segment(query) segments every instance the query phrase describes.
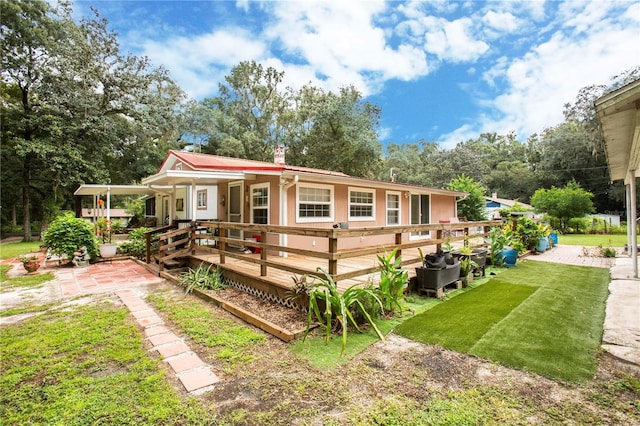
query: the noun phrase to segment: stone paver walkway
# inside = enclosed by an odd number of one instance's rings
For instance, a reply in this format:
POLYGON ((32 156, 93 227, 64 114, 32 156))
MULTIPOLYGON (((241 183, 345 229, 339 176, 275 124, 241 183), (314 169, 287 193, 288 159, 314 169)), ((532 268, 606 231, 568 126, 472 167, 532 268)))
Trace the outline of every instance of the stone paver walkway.
MULTIPOLYGON (((165 327, 163 320, 144 299, 149 287, 164 282, 164 280, 134 261, 127 259, 96 263, 85 267, 58 266, 50 262, 40 268, 38 272, 52 272, 56 277, 54 281, 50 282, 47 294, 56 299, 67 299, 79 296, 114 293, 127 307, 139 325, 143 328, 145 338, 151 343, 153 351, 157 351, 173 370, 187 392, 197 395, 210 391, 220 379, 212 372, 211 367, 204 362, 185 344, 184 340, 165 327)), ((9 276, 19 276, 27 274, 19 261, 9 258, 1 263, 14 265, 9 272, 9 276)), ((3 294, 2 301, 3 307, 16 306, 23 302, 19 294, 3 294)))
POLYGON ((133 289, 123 289, 115 293, 129 309, 139 324, 144 330, 145 336, 153 346, 152 350, 157 351, 173 370, 187 392, 198 395, 210 390, 221 380, 211 371, 211 367, 205 363, 185 344, 183 340, 164 326, 164 322, 157 314, 133 289))

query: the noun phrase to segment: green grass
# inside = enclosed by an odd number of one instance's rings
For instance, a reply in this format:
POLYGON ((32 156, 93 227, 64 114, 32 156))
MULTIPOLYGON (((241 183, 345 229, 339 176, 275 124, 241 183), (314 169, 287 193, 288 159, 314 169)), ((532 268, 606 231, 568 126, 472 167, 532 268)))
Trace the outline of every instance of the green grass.
POLYGON ((593 377, 596 367, 596 355, 600 342, 609 278, 607 269, 555 264, 543 262, 524 262, 490 280, 487 284, 434 308, 400 325, 396 330, 400 334, 425 343, 436 344, 496 361, 505 365, 534 372, 551 378, 572 381, 583 381, 593 377))
POLYGON ((17 277, 8 277, 7 273, 12 267, 12 265, 0 265, 0 290, 5 291, 12 288, 22 287, 33 288, 37 288, 42 286, 46 282, 54 279, 54 273, 49 272, 31 275, 25 275, 17 277))
MULTIPOLYGON (((320 332, 316 333, 312 331, 305 340, 299 339, 291 343, 291 351, 298 356, 305 359, 312 365, 320 369, 333 368, 347 364, 351 359, 379 340, 375 332, 370 328, 360 333, 350 330, 346 347, 341 357, 341 338, 334 334, 328 344, 326 344, 324 334, 320 332)), ((373 321, 384 336, 386 335, 399 325, 425 311, 443 303, 440 299, 414 295, 410 295, 405 302, 406 306, 412 311, 406 311, 402 314, 388 319, 377 319, 373 321)), ((489 278, 488 276, 472 282, 470 288, 454 291, 445 296, 445 300, 464 294, 471 289, 487 282, 489 278)), ((487 273, 492 272, 499 273, 506 268, 489 268, 487 273)))
POLYGON ((0 244, 0 259, 5 259, 14 258, 24 254, 31 253, 39 252, 41 241, 33 241, 31 242, 19 242, 0 244))
POLYGON ((70 310, 50 311, 15 325, 3 327, 0 332, 2 374, 0 378, 0 416, 4 424, 37 424, 60 425, 109 424, 133 425, 142 424, 214 424, 214 416, 208 412, 195 400, 181 398, 167 382, 164 369, 159 367, 159 360, 150 358, 138 330, 129 319, 127 310, 107 303, 95 306, 85 306, 70 310))
POLYGON ((149 301, 160 311, 168 315, 169 319, 177 325, 183 332, 196 342, 210 348, 217 348, 215 356, 225 363, 224 371, 229 374, 246 364, 259 358, 259 348, 265 341, 264 335, 255 332, 252 328, 238 324, 226 319, 214 316, 211 310, 202 304, 194 303, 194 296, 184 295, 178 296, 165 293, 157 293, 148 297, 149 301))
POLYGON ((558 244, 563 245, 601 246, 604 247, 624 247, 627 242, 627 238, 626 235, 616 234, 612 235, 592 234, 564 234, 558 236, 558 244))

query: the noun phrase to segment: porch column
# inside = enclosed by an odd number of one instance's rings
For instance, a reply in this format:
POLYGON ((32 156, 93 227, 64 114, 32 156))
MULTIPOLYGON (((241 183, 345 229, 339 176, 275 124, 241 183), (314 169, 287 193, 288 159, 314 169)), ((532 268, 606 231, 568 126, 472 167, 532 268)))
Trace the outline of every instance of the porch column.
POLYGON ((110 186, 108 186, 107 189, 107 199, 106 203, 107 215, 107 224, 110 220, 110 186))
POLYGON ((172 187, 172 190, 170 194, 169 207, 169 224, 173 224, 175 216, 176 210, 175 211, 176 205, 175 207, 176 199, 176 188, 175 183, 172 187))
MULTIPOLYGON (((189 217, 191 221, 196 221, 197 219, 196 215, 197 211, 198 202, 197 197, 197 189, 195 180, 192 179, 190 189, 190 198, 191 204, 190 208, 189 217)), ((212 202, 216 202, 216 200, 210 200, 212 201, 207 200, 208 203, 212 202)))
POLYGON ((631 253, 633 261, 634 271, 634 278, 638 278, 638 272, 637 231, 636 227, 637 221, 636 210, 637 212, 636 187, 636 174, 635 170, 629 170, 629 177, 630 205, 631 209, 628 213, 628 227, 631 226, 631 237, 632 241, 631 248, 631 253))
POLYGON ((631 258, 632 243, 631 232, 631 228, 630 224, 632 219, 631 216, 631 199, 630 184, 625 182, 625 204, 627 223, 627 234, 626 232, 627 240, 626 242, 627 254, 631 258))

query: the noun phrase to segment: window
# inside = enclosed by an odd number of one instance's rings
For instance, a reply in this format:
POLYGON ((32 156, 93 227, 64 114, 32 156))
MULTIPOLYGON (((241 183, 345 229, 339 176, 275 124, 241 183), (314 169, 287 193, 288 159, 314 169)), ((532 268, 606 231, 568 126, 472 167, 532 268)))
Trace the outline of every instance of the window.
POLYGON ((302 184, 297 185, 297 222, 329 222, 333 221, 333 207, 332 203, 333 197, 333 187, 328 185, 302 184))
POLYGON ((269 210, 269 183, 251 186, 251 199, 252 223, 257 224, 268 224, 269 210))
POLYGON ((207 190, 200 190, 198 191, 197 192, 197 208, 201 210, 203 209, 207 209, 207 190))
POLYGON ((374 220, 375 218, 374 211, 375 213, 375 191, 362 189, 349 189, 349 220, 374 220))
POLYGON ((400 225, 400 214, 401 210, 400 205, 401 194, 396 192, 387 192, 386 197, 386 217, 387 225, 400 225))

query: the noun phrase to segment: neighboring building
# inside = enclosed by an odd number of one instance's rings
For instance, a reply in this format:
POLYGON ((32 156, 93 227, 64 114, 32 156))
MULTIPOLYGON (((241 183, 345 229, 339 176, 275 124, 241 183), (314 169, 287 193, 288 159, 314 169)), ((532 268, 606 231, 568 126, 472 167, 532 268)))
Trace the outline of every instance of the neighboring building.
POLYGON ((499 198, 495 192, 489 197, 485 197, 486 202, 485 207, 485 213, 488 219, 497 219, 501 218, 499 211, 502 209, 507 209, 517 204, 527 210, 526 212, 519 212, 512 214, 515 215, 532 218, 536 217, 533 211, 533 206, 514 200, 499 198))
POLYGON ((86 220, 92 223, 96 222, 98 218, 104 217, 105 218, 109 217, 112 222, 118 222, 122 227, 126 227, 133 215, 129 213, 127 213, 125 209, 121 209, 111 208, 107 213, 106 209, 95 208, 81 208, 81 217, 86 220))

